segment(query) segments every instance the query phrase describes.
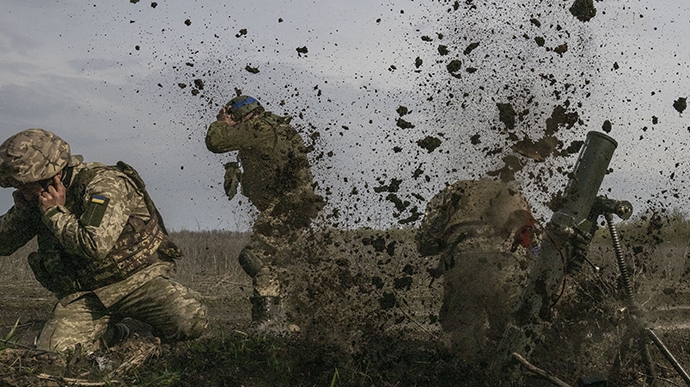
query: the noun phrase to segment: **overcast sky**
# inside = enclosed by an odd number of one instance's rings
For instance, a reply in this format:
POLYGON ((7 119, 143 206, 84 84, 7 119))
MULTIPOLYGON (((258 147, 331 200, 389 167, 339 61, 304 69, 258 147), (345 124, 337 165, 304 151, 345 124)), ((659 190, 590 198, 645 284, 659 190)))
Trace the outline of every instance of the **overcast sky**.
MULTIPOLYGON (((341 217, 328 219, 340 227, 388 227, 423 211, 426 201, 447 184, 463 178, 475 178, 503 167, 507 156, 517 157, 523 167, 514 175, 544 219, 551 215, 541 204, 566 184, 562 172, 572 168, 577 154, 535 160, 514 152, 511 133, 535 142, 542 138, 555 107, 561 106, 579 118, 577 123, 562 126, 555 135, 564 147, 611 122, 610 135, 619 143, 601 192, 617 199, 630 200, 638 213, 649 207, 688 207, 690 119, 672 106, 690 93, 687 38, 690 34, 690 5, 670 0, 594 1, 598 13, 585 23, 568 11, 573 2, 415 1, 279 1, 232 4, 218 1, 162 0, 31 1, 5 0, 0 21, 0 128, 3 139, 25 128, 38 127, 53 131, 71 144, 74 153, 109 165, 123 159, 140 171, 169 228, 197 230, 217 229, 248 230, 255 212, 241 195, 229 202, 222 193, 223 163, 234 159, 234 154, 216 155, 206 151, 202 138, 220 106, 233 97, 236 89, 255 97, 270 111, 296 116, 293 122, 305 138, 316 138, 311 158, 319 190, 328 200, 327 215, 337 209, 341 217), (519 115, 514 129, 499 120, 497 103, 510 104, 519 115), (436 148, 416 143, 426 138, 441 141, 436 148), (194 79, 203 81, 203 89, 195 89, 194 79), (389 188, 399 180, 399 190, 389 188)), ((9 189, 0 195, 0 209, 7 210, 12 204, 9 189)))

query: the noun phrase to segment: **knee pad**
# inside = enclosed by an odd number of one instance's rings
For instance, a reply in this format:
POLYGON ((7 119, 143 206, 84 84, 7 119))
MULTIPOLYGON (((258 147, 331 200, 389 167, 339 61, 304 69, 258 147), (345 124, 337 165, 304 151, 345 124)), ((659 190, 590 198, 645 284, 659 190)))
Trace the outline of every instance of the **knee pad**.
POLYGON ((263 261, 251 251, 243 248, 239 255, 239 262, 242 268, 250 277, 254 278, 258 273, 264 265, 263 261))

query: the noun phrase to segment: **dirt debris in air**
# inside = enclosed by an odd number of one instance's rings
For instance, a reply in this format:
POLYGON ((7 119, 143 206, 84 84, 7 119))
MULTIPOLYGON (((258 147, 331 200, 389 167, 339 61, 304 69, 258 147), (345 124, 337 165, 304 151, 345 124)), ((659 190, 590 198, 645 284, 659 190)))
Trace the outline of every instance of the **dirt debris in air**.
POLYGON ((605 120, 602 126, 602 131, 604 131, 606 133, 610 133, 612 129, 612 125, 610 121, 609 120, 605 120))
MULTIPOLYGON (((536 140, 523 135, 519 136, 519 131, 515 131, 516 123, 520 122, 529 114, 528 110, 517 113, 510 103, 496 103, 499 113, 499 120, 504 124, 506 131, 506 138, 512 143, 511 148, 515 153, 538 162, 543 162, 550 157, 563 157, 579 152, 579 147, 575 146, 564 147, 564 143, 555 136, 562 128, 569 129, 580 122, 577 112, 568 112, 564 106, 558 105, 554 108, 550 117, 546 119, 544 123, 545 129, 541 137, 536 140)), ((505 166, 497 170, 488 172, 490 176, 499 176, 506 182, 515 180, 515 173, 521 171, 526 164, 515 155, 508 155, 503 158, 505 166)), ((477 134, 473 140, 473 144, 479 144, 479 138, 477 134)))
POLYGON ((673 105, 674 109, 678 111, 680 115, 681 114, 682 114, 687 107, 687 98, 683 97, 681 97, 674 101, 673 105))
POLYGON ((299 47, 295 50, 298 52, 298 56, 302 57, 302 54, 305 54, 305 57, 308 52, 308 48, 305 46, 301 47, 299 47))
MULTIPOLYGON (((283 385, 331 385, 335 370, 363 385, 483 385, 490 371, 487 358, 474 363, 458 357, 451 333, 439 325, 444 281, 453 281, 440 275, 438 257, 420 258, 414 244, 415 227, 424 214, 424 202, 436 193, 428 189, 434 179, 451 184, 456 175, 451 172, 472 164, 490 165, 487 175, 509 182, 527 179, 529 189, 541 190, 552 204, 558 201, 560 188, 551 181, 568 176, 571 165, 554 161, 573 158, 581 149, 588 127, 615 133, 611 120, 583 123, 590 74, 587 69, 569 74, 555 73, 549 65, 580 52, 577 40, 547 14, 527 15, 520 25, 522 32, 497 43, 497 33, 484 34, 490 21, 470 18, 490 5, 470 0, 446 2, 452 34, 430 33, 412 38, 430 46, 428 50, 408 58, 410 71, 421 76, 418 106, 413 101, 395 102, 397 117, 392 116, 383 136, 403 139, 401 132, 409 133, 416 147, 397 139, 385 147, 395 154, 409 156, 399 171, 364 171, 375 177, 348 190, 351 205, 356 208, 360 194, 371 190, 388 206, 382 215, 394 219, 405 228, 386 230, 360 229, 342 230, 334 226, 345 217, 346 208, 334 208, 315 231, 294 242, 296 254, 287 264, 284 280, 290 285, 289 314, 302 328, 301 336, 284 339, 264 339, 249 343, 240 332, 248 316, 247 293, 212 306, 218 315, 214 333, 197 344, 170 346, 147 342, 141 345, 157 347, 137 376, 158 372, 161 379, 169 369, 180 373, 167 385, 271 385, 274 377, 293 377, 283 385), (520 40, 535 49, 536 64, 507 52, 499 69, 490 67, 496 52, 520 40), (492 119, 472 127, 471 112, 485 100, 493 101, 492 119), (496 76, 521 73, 538 73, 539 94, 529 82, 496 76), (449 121, 423 122, 412 111, 434 117, 449 111, 457 113, 449 121), (476 30, 463 31, 456 20, 476 23, 476 30), (458 158, 454 164, 437 157, 447 150, 458 158), (276 364, 266 360, 289 359, 285 369, 272 369, 276 364), (244 300, 244 308, 229 309, 244 300), (243 354, 245 363, 232 362, 243 354), (482 157, 471 159, 472 152, 482 157)), ((531 359, 535 364, 573 383, 583 375, 606 374, 615 386, 640 385, 642 364, 635 341, 628 333, 632 323, 623 302, 623 290, 617 274, 609 239, 605 236, 592 245, 590 260, 603 269, 599 274, 589 270, 566 278, 564 294, 545 330, 545 336, 531 359)), ((662 210, 642 219, 643 233, 630 229, 620 230, 626 255, 635 271, 635 287, 655 324, 664 327, 664 339, 684 364, 690 364, 687 336, 674 327, 683 321, 663 314, 688 302, 690 272, 684 250, 685 242, 668 238, 671 223, 662 210)), ((176 68, 180 78, 177 87, 203 100, 205 119, 215 109, 218 87, 228 87, 228 78, 214 77, 214 68, 196 64, 194 59, 176 68)), ((315 170, 335 155, 348 149, 331 149, 325 139, 330 133, 354 131, 349 122, 316 123, 304 122, 301 131, 317 150, 315 170)), ((295 116, 301 119, 311 109, 332 109, 325 87, 297 87, 284 78, 281 108, 287 100, 305 100, 309 91, 316 99, 299 107, 295 116)), ((597 13, 593 0, 576 0, 565 7, 578 22, 591 22, 597 13)), ((262 69, 222 57, 222 67, 235 66, 233 77, 260 77, 271 72, 271 65, 262 65, 262 69)), ((103 376, 92 369, 93 359, 71 360, 74 368, 62 376, 103 376)), ((681 114, 686 110, 686 98, 677 98, 672 107, 681 114)), ((660 376, 670 380, 676 377, 669 367, 660 367, 660 376)), ((50 372, 62 372, 69 360, 56 361, 50 372)), ((524 385, 545 386, 544 382, 528 376, 524 385)), ((467 282, 481 288, 483 271, 467 282)), ((296 47, 298 57, 307 57, 307 45, 296 47)), ((248 38, 245 28, 233 31, 235 38, 248 38)), ((18 380, 5 378, 0 383, 21 386, 18 380)), ((384 65, 399 75, 405 67, 384 65)), ((309 41, 313 56, 321 49, 309 41)), ((524 270, 529 263, 523 262, 514 271, 524 270)), ((327 181, 326 193, 336 192, 327 181)), ((463 276, 473 276, 469 265, 463 276)))
POLYGON ((417 141, 417 145, 422 148, 426 150, 430 153, 440 146, 442 142, 439 138, 431 136, 426 136, 425 138, 417 141))
POLYGON ((594 6, 593 0, 575 0, 569 10, 577 19, 583 22, 589 21, 596 16, 597 9, 594 6))
POLYGON ((459 78, 460 76, 459 72, 462 68, 462 62, 459 60, 456 59, 452 60, 448 63, 447 68, 448 72, 454 77, 459 78))
POLYGON ((252 67, 251 65, 247 65, 245 68, 246 71, 253 74, 258 74, 260 71, 258 67, 252 67))

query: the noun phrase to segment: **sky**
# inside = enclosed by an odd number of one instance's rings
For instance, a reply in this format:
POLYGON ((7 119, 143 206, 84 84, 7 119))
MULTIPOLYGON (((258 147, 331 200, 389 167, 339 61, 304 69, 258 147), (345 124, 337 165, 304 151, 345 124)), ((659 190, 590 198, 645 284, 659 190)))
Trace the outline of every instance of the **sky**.
MULTIPOLYGON (((248 230, 257 211, 240 195, 229 201, 222 192, 223 164, 235 159, 236 154, 212 154, 205 149, 204 134, 220 107, 239 92, 253 96, 275 114, 294 116, 292 123, 314 149, 310 156, 318 191, 329 201, 321 220, 342 228, 415 226, 429 199, 452 182, 491 174, 516 180, 542 220, 551 216, 545 202, 564 188, 578 152, 565 149, 585 139, 589 131, 604 131, 618 143, 600 192, 615 199, 631 201, 636 213, 659 209, 688 211, 690 118, 673 106, 690 94, 687 36, 690 32, 690 5, 670 0, 595 1, 596 15, 587 21, 579 20, 569 9, 574 1, 484 1, 354 0, 347 2, 295 0, 233 4, 207 0, 144 0, 36 1, 4 0, 0 26, 0 133, 4 139, 23 129, 38 127, 55 132, 70 144, 74 154, 111 165, 123 159, 141 173, 170 230, 248 230), (554 138, 556 150, 541 157, 525 156, 515 144, 554 138), (511 125, 501 119, 499 105, 513 107, 515 120, 511 125), (573 119, 549 131, 559 109, 573 119)), ((9 188, 0 193, 0 213, 12 205, 9 188)))

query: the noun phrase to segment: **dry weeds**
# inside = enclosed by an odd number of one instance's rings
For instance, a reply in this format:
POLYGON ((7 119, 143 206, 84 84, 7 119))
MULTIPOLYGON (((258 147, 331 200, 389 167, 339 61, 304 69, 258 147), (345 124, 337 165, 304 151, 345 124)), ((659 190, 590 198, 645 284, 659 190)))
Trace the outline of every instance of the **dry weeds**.
MULTIPOLYGON (((133 325, 142 349, 156 348, 155 355, 136 358, 127 355, 141 353, 134 350, 109 353, 114 359, 113 369, 128 370, 118 375, 118 382, 130 386, 269 385, 400 386, 483 385, 487 370, 483 365, 468 364, 455 356, 448 335, 438 324, 443 278, 434 280, 429 273, 437 263, 434 258, 421 259, 412 244, 415 229, 391 230, 325 230, 305 236, 298 244, 304 255, 289 264, 291 316, 303 327, 302 334, 282 339, 246 334, 249 319, 251 283, 235 259, 249 235, 223 232, 180 232, 173 235, 187 256, 180 262, 178 280, 199 291, 210 309, 211 327, 202 339, 173 346, 156 347, 145 328, 133 325)), ((600 235, 590 250, 591 263, 603 269, 597 273, 586 264, 579 275, 567 278, 565 294, 557 306, 541 347, 536 349, 529 362, 573 385, 583 375, 603 374, 609 377, 611 386, 644 385, 645 370, 627 312, 610 240, 600 235)), ((663 222, 659 232, 648 230, 657 220, 644 219, 620 226, 626 260, 632 274, 636 299, 644 308, 649 322, 682 365, 690 365, 687 312, 690 299, 687 283, 688 269, 686 228, 674 222, 663 222)), ((0 261, 0 337, 6 336, 20 318, 13 339, 28 344, 49 315, 54 299, 34 281, 23 257, 30 247, 0 261)), ((83 374, 65 373, 68 361, 5 351, 0 362, 0 385, 18 386, 41 385, 36 375, 42 374, 101 382, 109 373, 94 371, 95 362, 85 358, 73 364, 83 374)), ((681 380, 653 344, 649 346, 661 386, 683 385, 681 380)), ((549 383, 526 374, 525 385, 545 387, 549 383)))

